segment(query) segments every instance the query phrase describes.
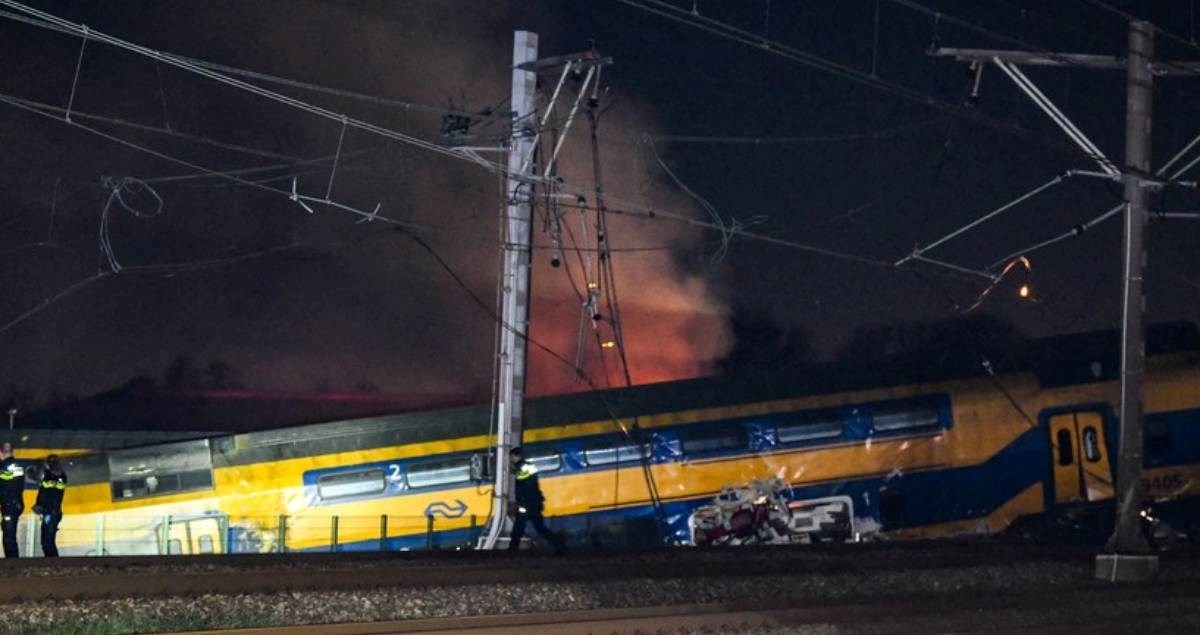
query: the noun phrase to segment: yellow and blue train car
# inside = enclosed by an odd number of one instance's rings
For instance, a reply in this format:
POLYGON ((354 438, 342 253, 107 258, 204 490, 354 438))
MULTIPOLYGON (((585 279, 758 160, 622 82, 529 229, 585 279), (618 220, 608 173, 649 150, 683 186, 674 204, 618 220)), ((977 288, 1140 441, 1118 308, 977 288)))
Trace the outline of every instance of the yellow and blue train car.
MULTIPOLYGON (((1118 383, 1108 366, 1083 358, 1069 367, 1081 371, 1059 379, 1035 371, 881 384, 868 377, 808 376, 796 384, 677 382, 527 401, 524 438, 525 456, 539 467, 549 524, 577 543, 620 544, 691 541, 689 517, 729 484, 778 477, 794 503, 838 499, 860 535, 883 539, 1002 533, 1016 526, 1042 530, 1087 524, 1080 519, 1108 519, 1113 493, 1118 383)), ((126 554, 401 549, 471 544, 490 511, 489 487, 472 480, 471 466, 490 445, 488 407, 473 407, 330 423, 108 451, 73 457, 66 465, 71 480, 59 542, 63 554, 126 554)), ((1200 526, 1200 353, 1187 352, 1149 358, 1146 378, 1144 484, 1148 497, 1163 504, 1179 526, 1195 535, 1200 526)))

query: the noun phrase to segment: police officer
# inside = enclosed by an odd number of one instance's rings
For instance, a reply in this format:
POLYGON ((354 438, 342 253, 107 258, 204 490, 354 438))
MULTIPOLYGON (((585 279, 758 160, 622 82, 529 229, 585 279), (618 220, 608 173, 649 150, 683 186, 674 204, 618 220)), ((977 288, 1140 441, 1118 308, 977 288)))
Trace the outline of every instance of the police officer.
POLYGON ((539 484, 536 466, 524 460, 521 448, 517 447, 511 450, 510 455, 515 481, 516 510, 508 550, 517 550, 524 534, 526 522, 529 522, 554 548, 556 554, 566 553, 566 547, 562 538, 547 528, 542 515, 544 500, 539 484))
POLYGON ((67 477, 58 456, 52 454, 45 459, 42 476, 34 509, 40 520, 41 528, 41 543, 43 552, 46 557, 57 557, 56 535, 62 516, 62 502, 67 484, 67 477))
POLYGON ((18 558, 17 527, 20 515, 24 510, 23 494, 25 482, 24 469, 15 461, 11 443, 3 442, 0 446, 0 517, 0 530, 3 534, 3 547, 5 558, 18 558))

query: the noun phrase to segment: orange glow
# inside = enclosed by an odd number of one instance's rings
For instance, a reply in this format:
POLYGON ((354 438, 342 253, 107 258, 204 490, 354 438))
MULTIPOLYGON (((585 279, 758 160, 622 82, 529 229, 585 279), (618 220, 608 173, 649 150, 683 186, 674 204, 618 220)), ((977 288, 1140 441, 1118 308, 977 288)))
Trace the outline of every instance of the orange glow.
MULTIPOLYGON (((643 292, 647 286, 630 285, 629 299, 622 302, 622 322, 631 380, 636 385, 702 376, 712 373, 716 362, 726 351, 730 341, 726 316, 701 305, 689 308, 684 297, 673 298, 659 287, 643 292)), ((588 336, 583 361, 584 372, 589 380, 578 381, 572 369, 536 346, 528 347, 527 396, 540 396, 583 391, 625 385, 625 377, 618 360, 611 355, 616 349, 614 341, 602 339, 600 343, 588 336), (612 349, 603 345, 611 341, 612 349)), ((547 346, 573 361, 580 319, 577 305, 535 300, 532 304, 531 338, 547 346)))
POLYGON ((1030 295, 1030 289, 1028 285, 1022 285, 1019 290, 1019 296, 1022 298, 1028 298, 1030 295))

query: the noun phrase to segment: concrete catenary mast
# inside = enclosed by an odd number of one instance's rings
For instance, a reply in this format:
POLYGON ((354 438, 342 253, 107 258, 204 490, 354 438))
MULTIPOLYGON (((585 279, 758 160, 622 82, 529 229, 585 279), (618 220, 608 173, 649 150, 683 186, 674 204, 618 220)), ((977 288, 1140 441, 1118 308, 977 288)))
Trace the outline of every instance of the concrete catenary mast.
MULTIPOLYGON (((504 228, 501 285, 501 331, 498 344, 498 373, 496 405, 497 434, 495 451, 492 457, 493 497, 491 514, 479 544, 480 549, 494 549, 501 540, 508 522, 507 512, 513 499, 514 483, 510 468, 510 451, 521 444, 528 341, 532 227, 532 211, 536 185, 545 184, 553 190, 561 186, 557 179, 550 178, 572 123, 593 81, 599 82, 599 69, 612 61, 591 51, 538 60, 538 35, 527 31, 516 31, 514 37, 511 95, 511 128, 501 223, 504 228), (542 167, 536 164, 534 155, 541 137, 568 80, 573 77, 580 82, 568 115, 557 131, 557 140, 548 156, 541 157, 542 167), (557 82, 547 105, 539 118, 536 94, 539 73, 559 71, 557 82)), ((561 196, 560 192, 550 191, 550 199, 561 196)))
POLYGON ((527 31, 517 31, 514 38, 511 92, 511 129, 505 188, 505 202, 501 210, 504 233, 501 305, 502 326, 499 340, 498 361, 499 377, 496 402, 497 442, 493 466, 494 482, 492 512, 480 544, 483 549, 494 548, 505 528, 508 508, 514 486, 510 469, 510 449, 519 445, 522 435, 523 397, 525 386, 531 258, 531 214, 534 182, 529 177, 535 143, 537 73, 521 67, 536 60, 538 53, 538 35, 527 31))

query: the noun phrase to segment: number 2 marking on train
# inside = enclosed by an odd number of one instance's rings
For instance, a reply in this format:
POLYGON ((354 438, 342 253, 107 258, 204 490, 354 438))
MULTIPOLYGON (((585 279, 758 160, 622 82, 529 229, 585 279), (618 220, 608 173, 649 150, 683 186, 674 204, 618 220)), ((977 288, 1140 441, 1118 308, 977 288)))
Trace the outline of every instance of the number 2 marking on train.
POLYGON ((401 476, 400 466, 397 464, 390 464, 387 466, 388 474, 388 480, 393 481, 400 481, 402 477, 401 476))

